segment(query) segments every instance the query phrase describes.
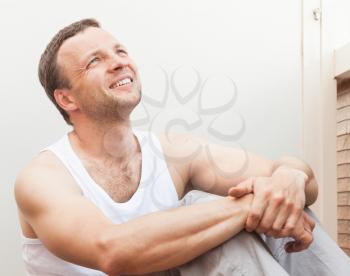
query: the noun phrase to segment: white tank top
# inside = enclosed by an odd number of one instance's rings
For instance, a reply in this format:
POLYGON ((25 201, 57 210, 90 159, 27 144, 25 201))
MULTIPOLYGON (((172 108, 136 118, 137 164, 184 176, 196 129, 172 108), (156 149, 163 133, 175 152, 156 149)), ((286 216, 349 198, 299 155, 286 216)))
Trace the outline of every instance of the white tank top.
MULTIPOLYGON (((50 146, 41 151, 48 150, 53 152, 65 166, 69 171, 83 192, 83 195, 93 202, 113 223, 119 224, 141 215, 178 206, 179 202, 177 193, 166 164, 160 142, 155 135, 149 132, 132 129, 141 147, 142 162, 140 182, 138 188, 129 201, 122 203, 117 203, 98 185, 93 180, 72 148, 67 134, 58 141, 50 146)), ((65 261, 52 254, 43 244, 39 239, 30 239, 22 236, 22 253, 25 264, 27 275, 34 276, 43 276, 60 275, 64 276, 87 275, 92 275, 96 276, 107 275, 102 272, 73 264, 65 261)))

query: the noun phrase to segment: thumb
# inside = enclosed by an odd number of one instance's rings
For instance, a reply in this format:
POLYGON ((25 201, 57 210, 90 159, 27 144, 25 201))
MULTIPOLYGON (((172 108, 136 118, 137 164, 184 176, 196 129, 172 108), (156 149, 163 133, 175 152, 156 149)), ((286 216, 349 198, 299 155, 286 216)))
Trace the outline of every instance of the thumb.
POLYGON ((250 178, 240 183, 235 186, 230 188, 228 192, 228 195, 234 197, 241 197, 245 195, 253 192, 254 178, 250 178))

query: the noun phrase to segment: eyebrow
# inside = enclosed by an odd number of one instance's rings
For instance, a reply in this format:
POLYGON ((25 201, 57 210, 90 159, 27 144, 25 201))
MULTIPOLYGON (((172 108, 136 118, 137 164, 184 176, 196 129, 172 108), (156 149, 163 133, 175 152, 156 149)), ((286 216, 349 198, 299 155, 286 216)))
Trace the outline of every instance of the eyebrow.
MULTIPOLYGON (((90 57, 98 55, 104 52, 105 51, 100 48, 98 49, 96 49, 91 52, 90 52, 83 57, 85 58, 82 58, 82 62, 84 63, 88 62, 87 61, 90 57)), ((115 51, 120 48, 125 47, 122 44, 118 43, 117 43, 113 46, 113 50, 115 51)))

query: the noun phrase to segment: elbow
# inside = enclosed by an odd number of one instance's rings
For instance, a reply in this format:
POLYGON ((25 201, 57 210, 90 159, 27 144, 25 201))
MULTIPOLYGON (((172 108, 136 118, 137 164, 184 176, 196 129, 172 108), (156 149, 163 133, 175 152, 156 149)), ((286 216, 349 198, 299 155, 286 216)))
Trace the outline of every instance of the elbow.
POLYGON ((124 269, 127 265, 127 257, 124 257, 128 254, 122 254, 125 242, 116 238, 114 234, 112 237, 112 231, 108 230, 102 232, 96 239, 95 244, 96 242, 97 251, 99 252, 98 257, 97 264, 98 270, 99 270, 110 276, 115 276, 119 275, 123 273, 124 269))
POLYGON ((306 206, 309 206, 316 202, 316 201, 318 197, 318 185, 316 180, 315 177, 310 178, 307 184, 306 191, 307 198, 306 196, 306 206))

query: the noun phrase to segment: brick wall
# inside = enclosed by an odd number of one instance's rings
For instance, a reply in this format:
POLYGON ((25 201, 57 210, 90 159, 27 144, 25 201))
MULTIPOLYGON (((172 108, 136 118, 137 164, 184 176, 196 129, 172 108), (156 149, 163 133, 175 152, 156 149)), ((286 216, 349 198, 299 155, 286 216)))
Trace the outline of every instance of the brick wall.
POLYGON ((348 85, 338 83, 337 110, 337 175, 338 197, 338 244, 350 257, 350 90, 348 85))

